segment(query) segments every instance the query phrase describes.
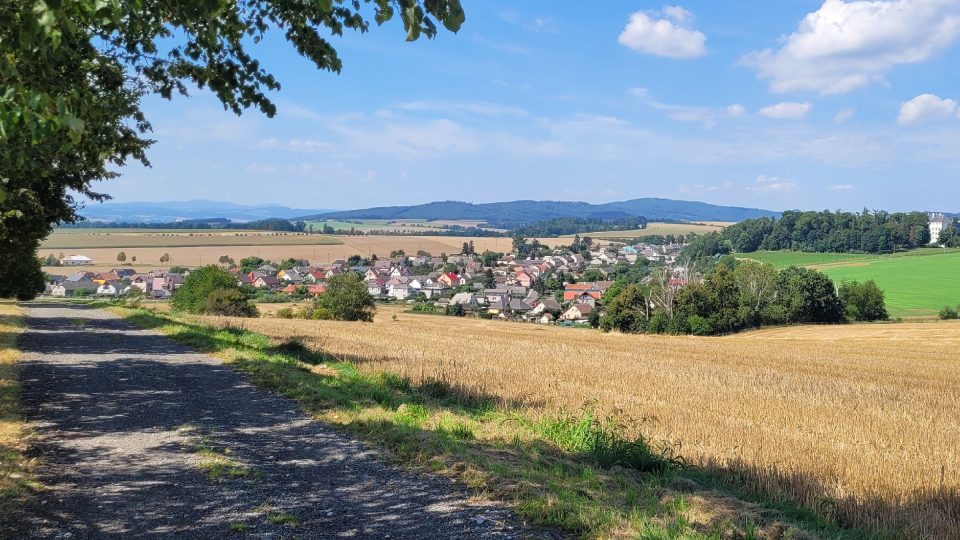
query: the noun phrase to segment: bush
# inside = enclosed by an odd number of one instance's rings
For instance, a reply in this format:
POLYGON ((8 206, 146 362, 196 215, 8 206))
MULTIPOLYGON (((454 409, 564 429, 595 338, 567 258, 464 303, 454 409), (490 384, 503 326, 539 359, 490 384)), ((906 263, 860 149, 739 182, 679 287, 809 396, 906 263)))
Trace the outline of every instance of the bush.
POLYGON ((946 306, 939 312, 939 318, 942 320, 953 320, 960 319, 960 305, 955 308, 950 306, 946 306))
POLYGON ((689 330, 691 334, 699 336, 705 336, 714 334, 714 329, 708 320, 700 316, 694 315, 687 318, 689 330))
POLYGON ((192 272, 186 277, 182 286, 174 293, 171 303, 172 308, 176 311, 191 313, 205 313, 207 308, 207 299, 217 290, 230 290, 235 291, 242 296, 237 284, 236 278, 228 272, 216 266, 211 265, 199 268, 192 272))
POLYGON ((204 313, 212 315, 216 315, 236 317, 256 317, 258 314, 256 307, 252 306, 245 295, 237 289, 216 289, 206 299, 204 307, 204 313))
POLYGON ((291 319, 296 318, 296 314, 291 307, 286 307, 281 309, 276 312, 276 317, 286 319, 291 319))
POLYGON ((662 334, 667 332, 670 321, 670 318, 663 312, 657 312, 651 317, 647 326, 647 330, 649 333, 662 334))

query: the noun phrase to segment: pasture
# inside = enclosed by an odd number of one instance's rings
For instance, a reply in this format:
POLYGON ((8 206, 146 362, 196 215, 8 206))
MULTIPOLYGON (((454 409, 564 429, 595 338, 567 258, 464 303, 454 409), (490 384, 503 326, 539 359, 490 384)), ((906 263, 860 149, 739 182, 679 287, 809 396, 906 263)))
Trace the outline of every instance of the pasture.
POLYGON ((314 350, 355 363, 365 372, 396 372, 416 383, 437 380, 470 395, 490 395, 519 406, 530 415, 566 414, 589 408, 602 417, 612 417, 626 429, 679 445, 681 455, 691 463, 721 472, 772 498, 784 497, 846 524, 881 531, 901 530, 911 537, 960 537, 960 407, 960 323, 949 322, 780 328, 720 338, 620 335, 523 324, 411 314, 383 306, 373 324, 203 317, 205 323, 241 327, 282 340, 296 338, 314 350))
POLYGON ((959 250, 921 249, 905 253, 888 255, 784 252, 761 252, 746 254, 740 256, 771 263, 780 268, 788 266, 804 266, 822 271, 838 283, 844 280, 863 281, 873 279, 885 293, 888 310, 892 317, 934 317, 943 306, 960 304, 960 254, 959 250))

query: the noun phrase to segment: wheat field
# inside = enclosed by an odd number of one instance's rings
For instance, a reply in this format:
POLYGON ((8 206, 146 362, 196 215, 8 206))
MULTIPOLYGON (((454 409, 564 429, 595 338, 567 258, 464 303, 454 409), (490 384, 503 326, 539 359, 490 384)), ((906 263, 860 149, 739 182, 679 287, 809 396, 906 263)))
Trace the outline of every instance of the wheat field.
POLYGON ((317 350, 358 363, 363 370, 399 372, 415 381, 441 379, 465 392, 494 396, 533 415, 574 411, 586 407, 616 419, 624 428, 679 445, 681 454, 693 464, 719 469, 767 495, 784 496, 847 524, 877 530, 905 530, 912 536, 931 538, 960 537, 960 364, 960 324, 946 322, 773 329, 722 338, 675 337, 604 334, 595 331, 403 313, 397 308, 382 308, 373 324, 294 320, 203 318, 210 324, 239 326, 280 339, 299 338, 317 350))

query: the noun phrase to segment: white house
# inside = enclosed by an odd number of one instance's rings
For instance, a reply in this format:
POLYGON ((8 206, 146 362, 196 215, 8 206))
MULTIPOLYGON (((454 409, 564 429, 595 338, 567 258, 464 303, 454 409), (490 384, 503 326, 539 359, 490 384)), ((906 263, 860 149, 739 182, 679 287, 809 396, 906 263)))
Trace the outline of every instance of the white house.
POLYGON ((91 265, 93 264, 93 260, 87 256, 81 255, 72 255, 65 257, 61 258, 59 261, 62 266, 70 266, 91 265))
POLYGON ((941 213, 931 213, 930 216, 929 226, 930 238, 930 244, 934 244, 938 243, 940 234, 942 230, 950 225, 952 223, 941 213))
POLYGON ((561 320, 570 321, 580 324, 587 324, 589 315, 594 311, 593 307, 588 304, 575 304, 561 315, 561 320))
POLYGON ((109 296, 114 297, 118 295, 120 291, 120 286, 119 282, 115 282, 107 281, 97 287, 96 292, 97 296, 109 296))

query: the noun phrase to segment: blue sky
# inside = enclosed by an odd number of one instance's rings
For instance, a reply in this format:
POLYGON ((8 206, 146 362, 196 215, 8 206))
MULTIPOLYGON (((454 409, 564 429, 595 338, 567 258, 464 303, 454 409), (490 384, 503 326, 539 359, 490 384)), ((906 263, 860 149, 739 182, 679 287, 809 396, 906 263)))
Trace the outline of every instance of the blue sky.
POLYGON ((939 209, 960 212, 960 84, 960 3, 955 0, 724 0, 689 0, 679 4, 607 0, 591 5, 574 1, 522 2, 463 0, 468 19, 459 34, 441 33, 437 39, 406 43, 398 20, 367 33, 331 38, 345 64, 341 75, 316 71, 276 34, 254 49, 283 87, 273 95, 280 112, 271 120, 252 110, 237 118, 203 91, 171 102, 149 97, 144 104, 158 141, 149 154, 154 167, 127 166, 121 178, 99 186, 120 201, 164 201, 202 198, 243 203, 276 203, 304 208, 353 208, 451 199, 482 202, 529 198, 597 202, 654 196, 775 209, 939 209))

